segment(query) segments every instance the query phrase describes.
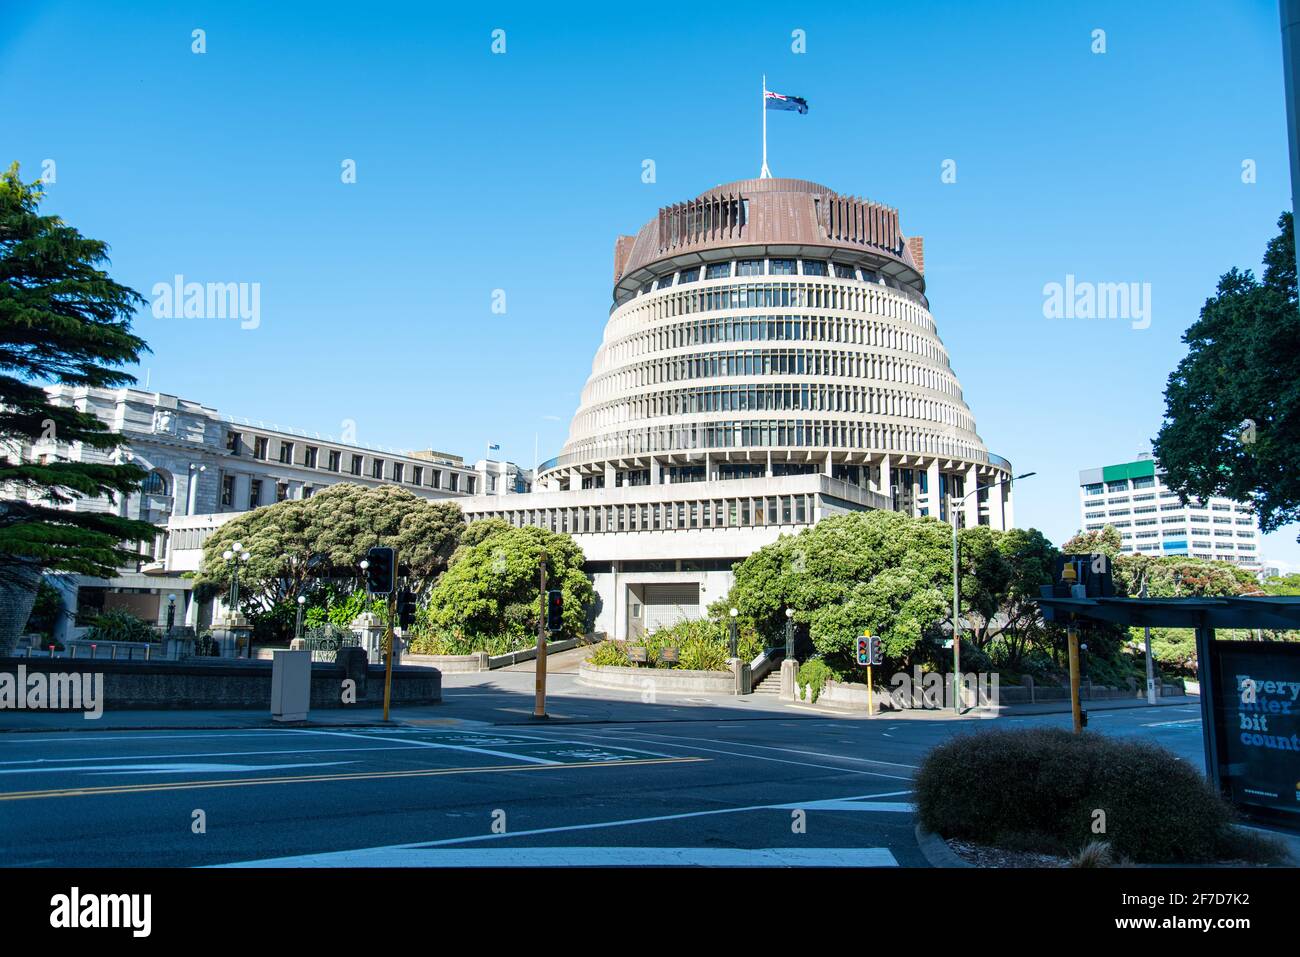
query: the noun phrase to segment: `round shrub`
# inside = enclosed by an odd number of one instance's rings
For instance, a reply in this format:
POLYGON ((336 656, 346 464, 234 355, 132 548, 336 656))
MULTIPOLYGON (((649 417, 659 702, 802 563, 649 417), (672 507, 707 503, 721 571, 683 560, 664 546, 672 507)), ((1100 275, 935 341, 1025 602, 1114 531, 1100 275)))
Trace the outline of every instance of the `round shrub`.
POLYGON ((1234 812, 1195 769, 1165 749, 1149 742, 1048 728, 990 730, 960 736, 931 750, 915 778, 918 812, 925 827, 939 835, 996 846, 1073 855, 1094 839, 1107 841, 1116 855, 1136 862, 1172 863, 1213 861, 1229 854, 1236 838, 1231 828, 1234 812), (1093 832, 1097 811, 1104 812, 1104 833, 1093 832))

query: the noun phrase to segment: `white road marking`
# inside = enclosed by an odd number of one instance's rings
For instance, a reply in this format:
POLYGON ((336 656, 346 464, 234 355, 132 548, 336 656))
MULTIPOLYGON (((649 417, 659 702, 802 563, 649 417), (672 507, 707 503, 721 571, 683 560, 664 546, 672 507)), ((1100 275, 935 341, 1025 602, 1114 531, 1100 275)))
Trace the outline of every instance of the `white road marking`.
MULTIPOLYGON (((566 832, 592 830, 742 813, 770 810, 783 810, 804 805, 757 805, 738 807, 721 808, 656 816, 559 826, 504 833, 490 833, 365 849, 362 851, 393 851, 420 848, 442 847, 460 844, 478 843, 566 832)), ((849 801, 864 801, 879 797, 888 797, 910 792, 889 792, 855 795, 830 800, 849 801)), ((225 866, 265 866, 271 864, 269 859, 265 861, 235 862, 225 866)), ((334 852, 344 855, 352 852, 334 852)))
MULTIPOLYGON (((690 738, 691 741, 701 740, 714 743, 776 751, 841 760, 860 762, 918 770, 919 766, 901 763, 862 758, 854 756, 831 754, 815 751, 764 745, 733 741, 720 741, 716 739, 698 738, 690 738)), ((641 732, 646 736, 658 738, 671 738, 671 736, 655 734, 651 732, 641 732)))
MULTIPOLYGON (((239 757, 270 755, 364 752, 407 750, 417 749, 420 745, 412 744, 396 744, 391 746, 378 748, 327 748, 279 749, 267 751, 202 752, 190 753, 134 754, 117 756, 101 755, 61 758, 42 758, 0 762, 0 766, 50 764, 58 762, 70 762, 91 760, 108 761, 121 761, 160 760, 188 758, 239 757)), ((9 773, 1 769, 0 773, 9 773)))
POLYGON ((860 801, 828 800, 803 804, 793 804, 783 805, 784 809, 866 812, 890 812, 913 813, 916 806, 908 802, 880 802, 860 801))
MULTIPOLYGON (((875 776, 907 781, 912 779, 907 776, 893 775, 871 770, 850 768, 839 766, 831 766, 780 758, 764 755, 705 747, 694 743, 695 738, 689 743, 678 744, 669 740, 649 741, 663 747, 678 748, 684 750, 699 752, 715 753, 775 763, 781 763, 824 770, 831 770, 843 773, 875 776)), ((667 736, 654 736, 666 740, 667 736)), ((644 740, 635 736, 632 740, 644 740)))
MULTIPOLYGON (((422 747, 451 750, 489 755, 527 763, 543 765, 553 765, 563 763, 557 761, 509 752, 485 748, 478 748, 465 745, 438 744, 432 742, 416 741, 415 744, 422 747)), ((375 737, 354 733, 308 729, 302 729, 299 733, 355 738, 374 741, 375 737)))
POLYGON ((185 762, 154 764, 120 765, 85 765, 69 767, 24 768, 0 770, 0 774, 65 773, 134 774, 213 773, 248 772, 343 765, 356 762, 337 761, 333 762, 319 762, 265 765, 222 764, 185 762))
POLYGON ((761 848, 621 847, 551 847, 426 849, 408 845, 255 860, 216 866, 223 867, 493 867, 860 867, 897 867, 897 862, 888 848, 761 848))

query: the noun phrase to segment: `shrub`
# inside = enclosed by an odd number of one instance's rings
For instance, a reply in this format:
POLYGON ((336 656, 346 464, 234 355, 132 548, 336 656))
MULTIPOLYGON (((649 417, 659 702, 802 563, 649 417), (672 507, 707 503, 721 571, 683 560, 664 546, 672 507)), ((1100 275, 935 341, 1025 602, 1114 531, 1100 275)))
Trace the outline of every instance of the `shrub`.
POLYGON ((800 687, 800 698, 804 698, 804 688, 806 687, 810 696, 810 703, 814 703, 818 700, 826 682, 835 677, 835 672, 825 661, 819 658, 812 658, 802 664, 799 669, 797 676, 797 682, 800 687))
POLYGON ((590 664, 601 666, 630 666, 631 662, 623 645, 613 641, 604 641, 595 646, 586 659, 590 664))
POLYGON ((111 609, 94 618, 85 636, 85 640, 96 641, 148 642, 159 640, 159 634, 154 627, 124 609, 111 609))
POLYGON ((1108 737, 1092 732, 1076 735, 1061 729, 1035 728, 1010 731, 994 730, 959 736, 929 752, 916 778, 917 810, 925 827, 945 837, 1074 856, 1097 838, 1105 839, 1113 856, 1139 862, 1177 863, 1214 861, 1233 854, 1241 845, 1232 827, 1234 812, 1193 767, 1162 747, 1143 741, 1108 737), (1104 835, 1091 831, 1097 810, 1105 813, 1104 835))

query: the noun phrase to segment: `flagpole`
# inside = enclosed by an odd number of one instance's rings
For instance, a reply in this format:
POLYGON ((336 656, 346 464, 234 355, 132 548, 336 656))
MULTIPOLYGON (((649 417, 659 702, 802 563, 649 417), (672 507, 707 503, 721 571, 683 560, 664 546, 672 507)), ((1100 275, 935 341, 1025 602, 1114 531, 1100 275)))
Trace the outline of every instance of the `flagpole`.
POLYGON ((762 151, 762 164, 760 174, 760 178, 771 178, 771 174, 767 163, 767 151, 766 90, 765 73, 762 79, 762 96, 761 105, 763 117, 762 126, 762 138, 763 142, 762 151))

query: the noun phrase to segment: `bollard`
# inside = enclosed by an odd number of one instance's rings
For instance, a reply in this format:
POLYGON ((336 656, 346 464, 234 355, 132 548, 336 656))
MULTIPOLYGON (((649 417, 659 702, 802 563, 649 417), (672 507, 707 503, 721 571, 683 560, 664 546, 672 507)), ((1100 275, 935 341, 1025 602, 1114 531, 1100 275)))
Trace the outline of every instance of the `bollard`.
POLYGON ((49 647, 49 656, 52 660, 55 656, 55 644, 50 644, 49 647))
POLYGON ((76 655, 77 645, 68 645, 69 657, 75 659, 76 655))
POLYGON ((111 649, 111 659, 116 661, 118 649, 117 645, 113 645, 111 649))
POLYGON ((144 650, 144 659, 148 662, 151 658, 152 645, 147 645, 144 650))

